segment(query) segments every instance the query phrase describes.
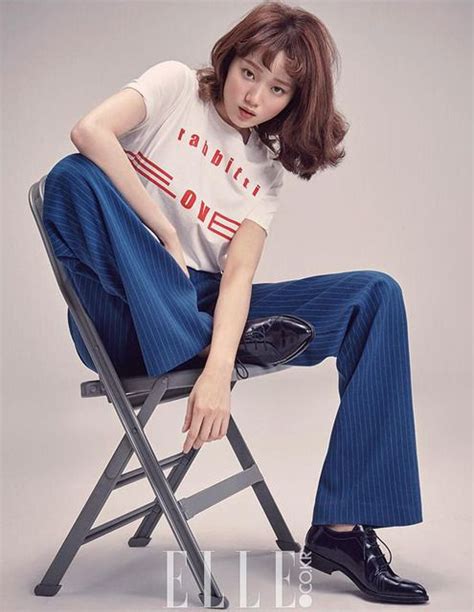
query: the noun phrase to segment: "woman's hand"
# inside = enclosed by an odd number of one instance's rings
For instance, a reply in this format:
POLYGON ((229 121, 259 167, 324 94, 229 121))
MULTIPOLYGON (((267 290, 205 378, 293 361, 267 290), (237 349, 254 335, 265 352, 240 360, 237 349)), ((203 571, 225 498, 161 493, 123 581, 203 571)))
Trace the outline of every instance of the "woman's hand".
POLYGON ((203 371, 193 387, 188 399, 187 411, 182 430, 183 434, 189 429, 183 448, 183 453, 188 453, 192 447, 199 449, 205 442, 220 439, 226 434, 230 417, 230 381, 227 376, 212 374, 203 371))
POLYGON ((181 268, 188 278, 190 278, 190 275, 186 265, 182 248, 181 244, 177 235, 176 234, 171 237, 163 240, 163 246, 172 256, 181 268))

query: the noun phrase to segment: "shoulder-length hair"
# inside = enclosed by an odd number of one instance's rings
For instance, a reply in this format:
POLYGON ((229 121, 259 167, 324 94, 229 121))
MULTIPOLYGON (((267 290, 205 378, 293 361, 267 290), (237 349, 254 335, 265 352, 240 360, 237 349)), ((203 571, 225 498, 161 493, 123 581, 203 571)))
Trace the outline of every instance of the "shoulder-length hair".
POLYGON ((284 50, 288 59, 285 65, 287 74, 294 79, 295 89, 289 104, 274 118, 255 127, 260 139, 272 152, 285 169, 308 181, 317 171, 330 166, 336 166, 345 155, 345 149, 337 147, 350 127, 343 116, 335 110, 333 72, 339 70, 339 55, 335 44, 325 25, 314 15, 300 8, 291 6, 279 1, 262 2, 248 12, 241 21, 215 43, 211 53, 211 66, 196 70, 199 86, 199 98, 205 102, 217 103, 222 100, 223 90, 229 67, 235 56, 244 57, 257 50, 262 51, 262 60, 265 67, 269 70, 278 51, 284 50))

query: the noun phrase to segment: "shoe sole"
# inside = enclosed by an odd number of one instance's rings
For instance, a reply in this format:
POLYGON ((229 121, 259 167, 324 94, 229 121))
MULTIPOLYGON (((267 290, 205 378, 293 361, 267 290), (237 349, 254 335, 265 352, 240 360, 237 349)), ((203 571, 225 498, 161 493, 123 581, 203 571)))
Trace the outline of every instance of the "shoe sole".
POLYGON ((335 571, 339 571, 346 575, 368 598, 375 601, 387 603, 414 604, 425 603, 429 601, 429 597, 424 598, 418 597, 406 597, 387 594, 381 594, 371 591, 364 586, 352 572, 343 566, 334 561, 328 559, 305 546, 303 551, 312 558, 310 565, 314 568, 327 574, 331 574, 335 571))

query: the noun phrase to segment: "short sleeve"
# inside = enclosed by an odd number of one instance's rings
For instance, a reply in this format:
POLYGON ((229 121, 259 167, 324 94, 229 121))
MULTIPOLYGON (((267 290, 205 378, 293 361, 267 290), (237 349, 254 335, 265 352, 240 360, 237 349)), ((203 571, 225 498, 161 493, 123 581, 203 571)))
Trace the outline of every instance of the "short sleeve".
POLYGON ((250 219, 258 224, 265 229, 268 237, 271 223, 280 203, 279 197, 279 193, 283 183, 283 168, 278 161, 276 177, 267 192, 259 201, 257 205, 246 215, 246 218, 250 219))
POLYGON ((130 88, 134 89, 140 93, 144 99, 146 110, 146 116, 142 123, 135 128, 142 127, 146 124, 152 123, 160 127, 177 104, 188 90, 189 85, 193 82, 193 71, 184 63, 174 60, 166 60, 153 65, 142 74, 125 85, 120 89, 130 88))

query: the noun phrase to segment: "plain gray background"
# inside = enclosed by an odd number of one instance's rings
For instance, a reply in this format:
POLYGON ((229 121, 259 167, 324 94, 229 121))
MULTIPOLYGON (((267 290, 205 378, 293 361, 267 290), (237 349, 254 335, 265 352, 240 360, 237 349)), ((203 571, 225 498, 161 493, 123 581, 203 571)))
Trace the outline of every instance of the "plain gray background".
MULTIPOLYGON (((472 6, 470 2, 304 2, 294 3, 317 14, 330 29, 341 55, 342 69, 337 85, 337 106, 352 124, 345 141, 347 156, 339 167, 317 175, 308 183, 286 173, 281 206, 254 282, 273 281, 347 270, 376 269, 390 273, 402 285, 409 323, 412 376, 424 519, 419 525, 377 530, 393 552, 392 568, 402 576, 421 582, 429 592, 431 610, 471 610, 472 465, 471 368, 472 190, 472 6)), ((179 548, 163 520, 148 548, 131 549, 126 545, 135 523, 83 548, 64 577, 60 593, 51 599, 33 597, 32 590, 42 577, 123 433, 112 407, 104 399, 81 400, 79 383, 96 376, 79 361, 67 328, 66 311, 27 203, 28 188, 64 156, 75 151, 68 132, 80 117, 154 63, 174 58, 194 67, 207 66, 212 45, 257 2, 30 1, 1 3, 2 165, 2 471, 3 609, 10 610, 150 610, 166 606, 163 550, 179 548)), ((310 524, 315 491, 339 401, 334 358, 318 366, 294 369, 237 385, 232 396, 233 413, 295 537, 301 542, 310 524)), ((215 551, 214 571, 220 587, 237 607, 236 549, 251 550, 250 603, 254 604, 260 591, 260 608, 273 609, 273 534, 250 488, 193 519, 191 525, 202 548, 215 551)), ((235 472, 239 467, 225 438, 205 445, 178 494, 180 498, 235 472)), ((366 610, 368 606, 348 579, 338 573, 329 576, 314 571, 312 609, 366 610)), ((147 431, 160 459, 179 450, 185 437, 180 431, 186 408, 185 400, 159 408, 147 431)), ((144 481, 114 493, 100 519, 107 519, 152 500, 151 489, 144 481)), ((182 572, 191 605, 199 605, 190 571, 182 572)), ((288 587, 286 603, 297 593, 288 587)))

